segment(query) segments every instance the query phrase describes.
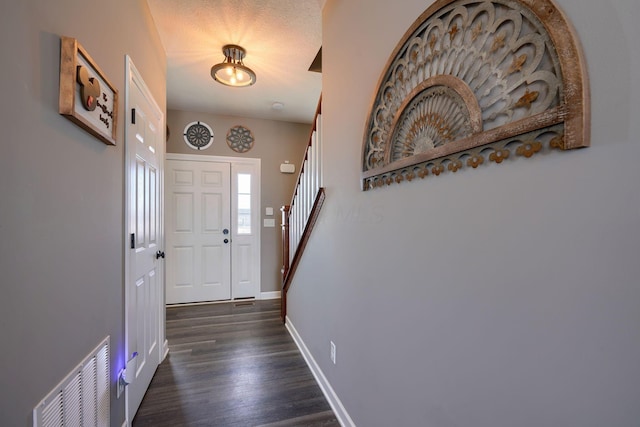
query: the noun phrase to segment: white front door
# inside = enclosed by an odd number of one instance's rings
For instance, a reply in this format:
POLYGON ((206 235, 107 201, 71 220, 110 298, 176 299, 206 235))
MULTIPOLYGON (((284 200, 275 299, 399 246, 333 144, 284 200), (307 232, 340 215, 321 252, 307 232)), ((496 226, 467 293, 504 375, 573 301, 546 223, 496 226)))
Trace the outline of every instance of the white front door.
POLYGON ((230 212, 230 163, 199 162, 168 160, 166 178, 167 184, 167 260, 167 279, 166 297, 167 303, 179 303, 220 300, 227 300, 231 298, 230 279, 231 275, 230 212))
POLYGON ((163 239, 161 191, 162 179, 162 160, 164 152, 164 134, 163 115, 129 59, 128 64, 128 84, 126 126, 127 164, 127 211, 128 251, 125 302, 126 311, 125 322, 127 360, 133 357, 133 362, 128 364, 127 379, 130 383, 126 390, 127 408, 127 418, 130 422, 135 415, 160 361, 163 350, 164 330, 163 265, 161 256, 163 239))
POLYGON ((168 304, 227 300, 231 299, 258 297, 260 292, 260 272, 259 183, 260 171, 259 160, 180 155, 167 155, 166 170, 166 268, 166 300, 168 304))

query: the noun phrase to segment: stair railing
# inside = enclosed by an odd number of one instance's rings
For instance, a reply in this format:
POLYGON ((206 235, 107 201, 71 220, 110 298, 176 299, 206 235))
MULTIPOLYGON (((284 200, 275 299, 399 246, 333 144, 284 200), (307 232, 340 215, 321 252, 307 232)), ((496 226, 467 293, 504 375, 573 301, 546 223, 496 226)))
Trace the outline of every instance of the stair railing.
POLYGON ((326 195, 322 186, 322 136, 321 99, 318 105, 312 130, 299 173, 291 203, 281 208, 282 215, 283 265, 281 270, 283 278, 281 297, 281 315, 284 322, 286 316, 286 296, 296 269, 313 228, 316 222, 326 195))

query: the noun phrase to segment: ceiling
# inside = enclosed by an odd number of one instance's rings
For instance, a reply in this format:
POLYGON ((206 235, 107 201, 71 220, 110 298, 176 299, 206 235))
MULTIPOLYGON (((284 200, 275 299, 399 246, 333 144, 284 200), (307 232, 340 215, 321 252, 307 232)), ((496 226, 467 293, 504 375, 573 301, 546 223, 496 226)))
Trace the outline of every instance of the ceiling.
POLYGON ((147 0, 167 56, 167 108, 179 110, 305 123, 312 123, 321 91, 321 73, 308 71, 321 46, 321 9, 326 0, 147 0), (224 60, 222 47, 227 44, 238 44, 247 50, 243 63, 257 74, 256 84, 242 88, 226 87, 212 79, 210 72, 211 66, 224 60), (281 110, 272 109, 274 102, 285 104, 281 110))

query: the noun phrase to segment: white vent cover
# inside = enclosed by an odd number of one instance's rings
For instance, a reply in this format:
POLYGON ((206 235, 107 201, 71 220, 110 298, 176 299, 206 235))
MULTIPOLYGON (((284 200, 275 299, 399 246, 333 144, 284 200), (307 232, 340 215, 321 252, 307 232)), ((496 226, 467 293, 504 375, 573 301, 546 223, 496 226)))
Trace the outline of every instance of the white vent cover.
POLYGON ((109 370, 109 337, 107 336, 85 359, 34 408, 34 427, 64 427, 68 426, 89 427, 109 427, 110 415, 109 370))

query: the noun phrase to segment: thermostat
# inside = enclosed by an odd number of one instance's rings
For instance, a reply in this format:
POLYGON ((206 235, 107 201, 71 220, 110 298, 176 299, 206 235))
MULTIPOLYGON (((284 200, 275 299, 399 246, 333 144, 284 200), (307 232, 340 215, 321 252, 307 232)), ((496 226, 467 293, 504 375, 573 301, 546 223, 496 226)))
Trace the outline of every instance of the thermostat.
POLYGON ((286 162, 280 165, 280 171, 283 173, 291 174, 295 173, 295 165, 287 162, 286 162))

